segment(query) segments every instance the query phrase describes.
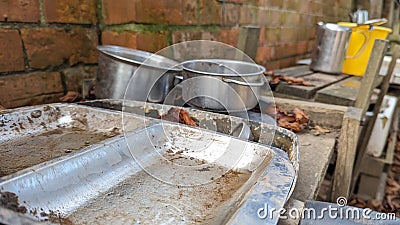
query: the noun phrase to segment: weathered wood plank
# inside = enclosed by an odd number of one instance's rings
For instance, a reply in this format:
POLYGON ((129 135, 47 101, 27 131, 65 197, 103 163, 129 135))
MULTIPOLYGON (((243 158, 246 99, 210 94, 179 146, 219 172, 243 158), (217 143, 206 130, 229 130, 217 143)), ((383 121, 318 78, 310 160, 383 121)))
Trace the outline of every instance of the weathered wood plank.
POLYGON ((382 63, 388 47, 388 42, 385 40, 376 39, 378 40, 375 40, 371 55, 369 59, 365 74, 361 82, 361 88, 358 93, 356 99, 355 103, 355 107, 363 109, 363 114, 365 114, 369 106, 373 88, 374 88, 375 81, 379 75, 379 72, 381 68, 382 63))
POLYGON ((362 137, 357 148, 358 150, 358 154, 357 159, 355 165, 353 177, 353 185, 356 181, 360 172, 360 167, 363 160, 366 154, 366 148, 372 132, 377 116, 379 113, 383 99, 387 92, 389 88, 391 75, 392 75, 395 67, 397 59, 400 57, 400 45, 395 45, 393 50, 392 61, 390 62, 388 71, 386 75, 383 79, 380 92, 373 111, 373 115, 368 122, 362 137))
POLYGON ((334 151, 335 141, 335 134, 333 133, 325 135, 316 136, 310 133, 299 133, 298 136, 300 148, 300 164, 299 173, 297 183, 292 196, 294 198, 301 201, 312 200, 316 199, 320 186, 323 180, 331 159, 333 155, 334 151))
POLYGON ((353 76, 334 84, 319 90, 316 94, 315 101, 325 103, 337 105, 350 106, 354 105, 355 100, 360 88, 362 78, 353 76))
POLYGON ((349 107, 344 117, 342 125, 341 131, 338 142, 337 153, 337 157, 333 183, 332 194, 332 199, 336 199, 341 196, 345 197, 349 197, 350 190, 353 172, 353 168, 355 159, 359 132, 360 128, 360 122, 362 118, 362 110, 358 108, 353 107, 349 107))
POLYGON ((245 53, 251 58, 254 60, 256 59, 258 45, 258 41, 260 33, 260 27, 256 26, 243 26, 242 28, 241 26, 238 42, 238 49, 242 50, 245 53))
POLYGON ((282 69, 276 70, 274 70, 275 74, 280 74, 291 77, 299 77, 311 74, 314 72, 312 71, 311 71, 308 65, 300 65, 298 66, 290 67, 282 69))
MULTIPOLYGON (((313 125, 317 125, 321 126, 325 128, 332 128, 336 129, 341 127, 342 123, 343 117, 347 110, 347 107, 335 105, 313 102, 295 100, 291 99, 281 98, 274 97, 275 103, 276 106, 283 110, 292 110, 296 108, 302 109, 310 117, 310 121, 313 125)), ((260 100, 261 101, 271 102, 270 98, 265 97, 261 95, 260 100)))
MULTIPOLYGON (((356 99, 356 95, 357 97, 362 81, 362 77, 357 77, 353 76, 346 79, 317 91, 315 99, 316 102, 326 103, 330 104, 348 106, 354 106, 356 99)), ((374 88, 375 88, 381 84, 383 76, 378 76, 375 81, 374 88)))
POLYGON ((303 80, 310 82, 316 86, 307 86, 291 85, 284 82, 279 83, 279 84, 276 88, 275 92, 302 98, 309 99, 313 98, 316 92, 321 89, 327 86, 337 82, 344 79, 348 77, 348 75, 331 75, 320 73, 312 73, 314 74, 307 75, 302 77, 303 80))

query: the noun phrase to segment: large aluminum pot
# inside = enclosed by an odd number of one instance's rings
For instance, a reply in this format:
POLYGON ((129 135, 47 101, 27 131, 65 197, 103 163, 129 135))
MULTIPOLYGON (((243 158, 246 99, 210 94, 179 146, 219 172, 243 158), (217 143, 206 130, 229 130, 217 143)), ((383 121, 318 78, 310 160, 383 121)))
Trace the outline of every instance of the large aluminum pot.
POLYGON ((310 66, 311 70, 334 74, 341 74, 346 54, 347 47, 349 42, 352 31, 351 29, 343 26, 340 26, 336 24, 319 22, 317 30, 317 43, 312 53, 312 62, 310 66))
POLYGON ((265 68, 259 65, 242 61, 218 59, 201 59, 182 62, 183 70, 182 99, 190 105, 200 108, 215 111, 222 111, 234 112, 252 109, 258 104, 258 98, 262 86, 264 85, 263 72, 265 72, 265 68))
POLYGON ((100 52, 99 56, 98 69, 96 88, 96 98, 122 99, 124 98, 131 100, 148 101, 158 103, 163 102, 169 91, 173 88, 175 76, 181 74, 183 68, 175 61, 152 53, 116 46, 98 46, 97 48, 100 52), (133 80, 130 79, 134 75, 133 80), (127 89, 129 83, 129 88, 127 89), (127 91, 125 96, 126 89, 127 91))

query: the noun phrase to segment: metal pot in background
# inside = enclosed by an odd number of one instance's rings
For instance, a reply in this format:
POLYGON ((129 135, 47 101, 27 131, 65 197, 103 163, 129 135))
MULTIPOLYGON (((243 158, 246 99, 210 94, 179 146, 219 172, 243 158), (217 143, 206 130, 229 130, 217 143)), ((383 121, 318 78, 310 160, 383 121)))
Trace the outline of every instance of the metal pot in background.
POLYGON ((234 60, 214 59, 200 59, 182 62, 183 71, 182 97, 184 101, 193 106, 203 109, 208 109, 214 111, 222 111, 234 112, 252 109, 258 104, 258 98, 261 88, 264 84, 263 75, 265 68, 257 64, 234 60))
POLYGON ((96 98, 122 99, 124 98, 131 100, 148 101, 158 103, 163 102, 169 91, 173 88, 175 76, 181 74, 183 68, 175 61, 162 56, 147 52, 133 49, 116 46, 98 46, 97 48, 100 52, 99 56, 98 69, 96 84, 96 98), (129 84, 129 88, 125 96, 125 93, 129 84), (134 76, 130 84, 129 82, 134 74, 134 76))
POLYGON ((340 74, 342 70, 343 64, 346 56, 346 52, 352 31, 350 28, 342 26, 336 24, 319 22, 317 30, 317 44, 313 50, 312 57, 312 61, 310 67, 312 70, 335 74, 340 74))

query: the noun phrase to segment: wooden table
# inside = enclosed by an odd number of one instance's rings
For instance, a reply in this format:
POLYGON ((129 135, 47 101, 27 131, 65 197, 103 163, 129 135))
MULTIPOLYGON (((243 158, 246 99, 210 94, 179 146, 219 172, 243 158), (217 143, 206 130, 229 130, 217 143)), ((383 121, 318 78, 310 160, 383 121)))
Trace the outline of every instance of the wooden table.
MULTIPOLYGON (((353 106, 361 84, 362 77, 340 74, 338 75, 315 72, 311 71, 308 65, 301 65, 274 71, 277 74, 282 74, 291 77, 296 77, 301 78, 315 85, 316 86, 307 86, 291 85, 281 81, 273 90, 274 96, 278 97, 295 99, 318 102, 337 105, 349 106, 353 106)), ((378 76, 380 77, 374 85, 376 87, 382 82, 382 76, 378 76)))
MULTIPOLYGON (((318 194, 322 182, 324 178, 331 159, 334 155, 335 141, 339 134, 343 119, 348 107, 327 104, 314 102, 310 102, 276 97, 275 100, 276 105, 283 110, 292 110, 297 107, 303 109, 310 117, 310 123, 326 128, 332 131, 331 133, 323 135, 315 136, 308 129, 296 134, 298 135, 300 150, 300 165, 297 183, 291 198, 286 206, 287 210, 294 208, 301 210, 307 200, 315 200, 318 194)), ((299 221, 285 220, 280 222, 280 224, 298 224, 299 221)), ((262 96, 260 100, 264 100, 262 96)))

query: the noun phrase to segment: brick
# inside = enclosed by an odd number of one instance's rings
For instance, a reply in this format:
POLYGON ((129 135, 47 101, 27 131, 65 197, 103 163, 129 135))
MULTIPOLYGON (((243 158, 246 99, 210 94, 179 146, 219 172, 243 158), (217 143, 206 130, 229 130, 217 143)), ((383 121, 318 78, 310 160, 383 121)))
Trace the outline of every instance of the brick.
POLYGON ((259 46, 257 52, 256 62, 263 63, 267 62, 272 59, 274 52, 274 48, 270 46, 259 46))
POLYGON ((241 7, 240 14, 240 24, 246 25, 247 24, 257 24, 259 21, 259 8, 254 6, 247 5, 243 5, 245 6, 241 7))
POLYGON ((353 2, 352 1, 344 0, 339 0, 340 4, 339 2, 339 6, 340 6, 347 9, 351 9, 352 7, 353 2))
POLYGON ((294 56, 297 54, 297 43, 293 42, 289 43, 282 44, 275 46, 275 50, 276 54, 274 58, 275 59, 280 59, 289 57, 294 56))
POLYGON ((24 60, 23 51, 20 34, 19 34, 18 30, 0 30, 0 72, 4 72, 19 71, 24 70, 24 60))
POLYGON ((297 43, 297 54, 299 55, 303 55, 307 53, 308 53, 308 41, 301 41, 297 43))
POLYGON ((292 12, 288 12, 284 14, 285 16, 285 20, 283 24, 286 27, 297 27, 301 24, 299 23, 300 21, 300 14, 292 12))
POLYGON ((116 32, 114 31, 107 30, 102 32, 102 44, 105 45, 114 45, 126 47, 136 49, 137 47, 137 37, 135 32, 131 31, 116 32))
POLYGON ((312 12, 313 14, 318 15, 322 15, 322 4, 320 3, 315 2, 311 2, 312 12))
POLYGON ((302 14, 300 19, 302 24, 302 26, 307 27, 307 28, 314 27, 315 25, 313 20, 313 16, 304 14, 302 14))
POLYGON ((269 0, 268 3, 268 5, 269 7, 282 8, 284 7, 284 0, 269 0))
POLYGON ((25 106, 29 106, 45 104, 54 103, 59 102, 61 97, 64 96, 64 93, 57 93, 53 94, 48 94, 37 96, 33 96, 29 98, 19 99, 17 99, 10 103, 10 107, 9 105, 8 108, 13 108, 25 106))
MULTIPOLYGON (((108 25, 113 24, 121 24, 126 23, 135 22, 136 18, 136 1, 132 0, 103 0, 101 1, 102 5, 102 12, 103 22, 108 25)), ((144 10, 139 8, 138 10, 144 10)))
POLYGON ((92 79, 96 78, 97 68, 97 66, 80 66, 76 67, 68 68, 62 71, 63 76, 67 91, 76 91, 80 93, 81 93, 82 89, 82 83, 84 79, 92 79))
POLYGON ((265 31, 265 27, 261 26, 263 27, 260 27, 260 31, 258 43, 260 46, 263 45, 267 45, 266 40, 265 31))
POLYGON ((63 23, 84 24, 95 24, 97 21, 96 13, 97 9, 97 5, 96 0, 67 0, 69 1, 61 0, 43 0, 44 9, 44 13, 47 22, 63 23))
POLYGON ((25 46, 29 64, 31 68, 44 69, 50 67, 58 66, 66 62, 71 66, 80 63, 97 63, 97 52, 96 47, 98 43, 96 31, 94 29, 78 28, 73 28, 69 30, 66 30, 58 28, 23 28, 21 31, 23 41, 25 46))
POLYGON ((301 13, 310 13, 312 12, 312 8, 310 2, 312 1, 308 0, 306 1, 308 2, 302 1, 301 2, 300 6, 299 4, 299 9, 297 11, 301 13))
MULTIPOLYGON (((221 4, 219 4, 217 0, 200 0, 199 9, 200 7, 200 23, 201 25, 220 24, 222 19, 222 21, 222 23, 227 22, 232 22, 227 20, 233 20, 234 15, 232 15, 233 13, 226 12, 226 10, 225 9, 224 20, 222 18, 222 9, 221 4)), ((238 10, 238 6, 233 6, 236 10, 238 10)), ((226 7, 232 6, 232 5, 228 4, 223 4, 225 5, 229 5, 226 7)))
POLYGON ((216 41, 220 39, 220 33, 215 31, 176 31, 172 33, 172 41, 173 43, 177 43, 186 41, 197 40, 209 40, 216 41))
POLYGON ((261 6, 264 4, 264 0, 247 0, 244 2, 246 5, 261 6))
POLYGON ((316 32, 317 34, 316 27, 314 27, 309 29, 308 28, 307 34, 308 32, 308 39, 315 39, 316 37, 316 32))
POLYGON ((262 63, 262 64, 266 69, 267 71, 279 69, 280 67, 280 61, 268 61, 270 62, 262 63))
POLYGON ((266 9, 261 9, 259 10, 258 21, 259 21, 258 24, 260 27, 269 27, 270 23, 270 20, 269 20, 271 16, 270 17, 271 11, 272 10, 266 9))
POLYGON ((296 34, 297 29, 295 28, 282 28, 281 31, 280 38, 280 42, 292 42, 296 40, 297 40, 297 32, 296 34))
POLYGON ((196 24, 197 22, 196 14, 197 8, 196 0, 141 0, 137 0, 136 5, 136 20, 141 23, 162 24, 181 25, 185 25, 196 24))
POLYGON ((239 24, 240 16, 240 5, 234 4, 228 4, 226 3, 222 5, 222 26, 234 26, 239 24))
POLYGON ((33 22, 35 23, 40 21, 39 2, 38 0, 1 0, 0 3, 0 21, 13 22, 33 22))
POLYGON ((152 52, 156 52, 168 46, 168 35, 166 32, 150 33, 149 32, 141 33, 130 31, 124 31, 120 32, 112 31, 104 31, 102 35, 102 44, 111 45, 116 45, 136 49, 152 52))
POLYGON ((304 1, 294 0, 285 0, 284 8, 285 8, 289 10, 299 11, 300 7, 300 6, 304 4, 304 1))
POLYGON ((222 29, 220 35, 220 39, 218 39, 222 42, 232 46, 237 46, 239 36, 240 32, 240 29, 238 28, 234 28, 230 29, 222 29))
POLYGON ((54 96, 49 99, 42 95, 52 95, 56 94, 59 96, 63 94, 63 90, 61 77, 60 73, 56 72, 36 72, 26 74, 12 75, 0 77, 0 89, 2 90, 0 93, 0 100, 1 104, 7 108, 9 108, 27 105, 48 103, 53 100, 57 101, 54 96), (42 96, 41 99, 37 97, 42 96))
POLYGON ((164 32, 160 32, 156 33, 138 33, 137 36, 137 49, 142 50, 150 52, 156 52, 168 46, 168 33, 164 32))
POLYGON ((267 13, 267 18, 268 22, 267 27, 280 27, 282 25, 281 20, 281 12, 276 10, 270 10, 268 14, 267 13))
POLYGON ((308 40, 308 32, 306 28, 295 28, 296 32, 295 30, 296 34, 296 41, 304 41, 308 40))
POLYGON ((279 66, 280 68, 284 68, 292 66, 296 64, 297 60, 297 58, 295 57, 290 57, 292 58, 281 59, 279 62, 279 66))
POLYGON ((273 45, 280 42, 281 40, 281 28, 266 28, 265 31, 265 39, 268 44, 273 45))
POLYGON ((244 0, 220 0, 218 1, 223 2, 226 3, 224 2, 229 3, 242 4, 246 1, 244 0))

